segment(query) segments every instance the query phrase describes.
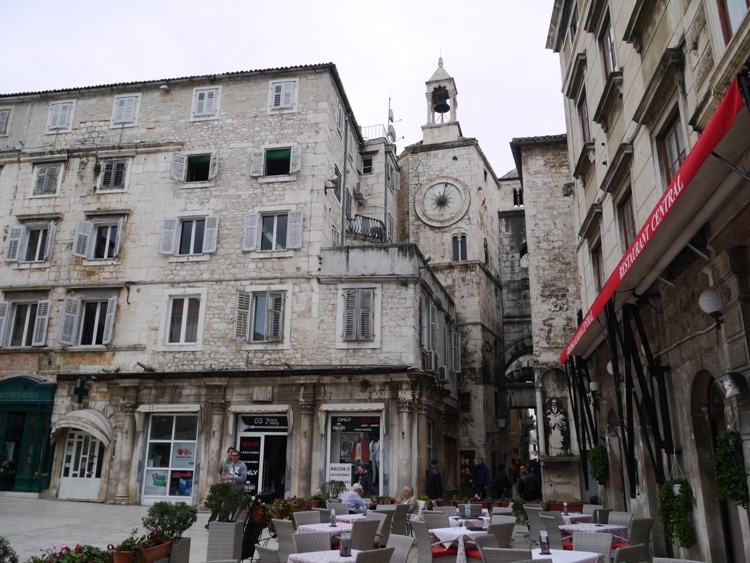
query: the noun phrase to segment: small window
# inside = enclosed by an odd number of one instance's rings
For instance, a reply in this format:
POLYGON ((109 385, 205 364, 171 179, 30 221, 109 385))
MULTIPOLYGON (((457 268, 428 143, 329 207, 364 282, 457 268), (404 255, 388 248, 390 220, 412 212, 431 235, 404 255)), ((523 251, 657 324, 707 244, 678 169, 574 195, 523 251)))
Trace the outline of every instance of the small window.
POLYGON ((386 218, 387 219, 386 228, 387 242, 392 244, 394 235, 394 221, 393 216, 389 213, 387 213, 386 218))
POLYGON ((614 33, 609 15, 607 15, 604 21, 601 34, 598 40, 599 48, 602 60, 604 76, 605 80, 613 72, 617 69, 617 63, 614 37, 614 33))
POLYGON ((665 185, 668 185, 676 174, 686 157, 686 147, 682 124, 679 113, 676 113, 674 117, 671 119, 662 135, 658 140, 659 156, 661 161, 662 169, 665 181, 665 185))
POLYGON ((243 244, 243 251, 276 251, 289 249, 300 248, 302 241, 302 211, 285 211, 283 212, 265 212, 246 214, 243 244))
POLYGON ((116 96, 114 104, 113 117, 112 121, 114 125, 119 125, 134 124, 136 121, 137 113, 140 100, 140 95, 116 96))
POLYGON ((41 263, 49 260, 54 243, 56 228, 54 221, 46 224, 14 226, 10 228, 4 259, 7 262, 30 263, 41 263))
POLYGON ((301 167, 301 148, 298 144, 290 147, 270 148, 253 150, 251 160, 251 168, 250 175, 255 177, 260 176, 272 177, 273 176, 285 176, 299 171, 301 167))
POLYGON ((194 90, 193 109, 192 117, 200 119, 216 117, 218 115, 220 95, 220 88, 197 88, 194 90))
POLYGON ((100 173, 98 191, 119 191, 125 188, 128 160, 108 160, 103 163, 100 173))
POLYGON ((636 230, 633 208, 632 195, 629 189, 617 206, 617 213, 620 230, 621 243, 623 248, 623 252, 629 248, 635 238, 636 230))
POLYGON ((167 342, 170 344, 188 344, 197 343, 198 339, 200 313, 201 311, 201 299, 199 295, 193 296, 175 296, 170 299, 168 317, 168 331, 167 342))
POLYGON ((460 373, 461 369, 461 354, 460 333, 455 330, 452 333, 452 352, 451 356, 452 362, 452 371, 455 373, 460 373))
POLYGON ((0 109, 0 135, 7 135, 9 132, 9 125, 10 121, 11 109, 0 109))
POLYGON ((579 21, 579 16, 578 7, 576 3, 574 2, 572 13, 570 19, 569 27, 571 42, 575 37, 577 32, 579 21))
POLYGON ((52 103, 50 107, 48 126, 48 131, 53 132, 69 130, 71 127, 74 108, 74 102, 70 101, 63 102, 52 103))
POLYGON ((373 167, 373 156, 362 156, 362 174, 372 174, 374 170, 373 167))
POLYGON ((198 255, 216 252, 219 216, 202 216, 181 218, 170 217, 164 218, 160 248, 160 253, 182 256, 198 255))
POLYGON ((577 104, 577 112, 581 136, 583 142, 586 143, 591 141, 591 137, 589 121, 589 116, 586 95, 585 89, 582 89, 577 104))
POLYGON ((269 105, 272 110, 276 110, 293 109, 295 104, 295 100, 296 80, 290 80, 286 81, 280 81, 272 82, 270 86, 269 101, 269 105))
POLYGON ((459 406, 459 411, 462 413, 471 413, 471 392, 458 392, 459 406))
POLYGON ((173 156, 173 161, 170 175, 171 179, 185 183, 205 182, 213 180, 218 173, 218 151, 213 151, 209 153, 191 154, 190 155, 178 153, 173 156))
POLYGON ((72 255, 91 260, 111 260, 118 257, 123 223, 123 218, 118 219, 90 221, 78 220, 74 234, 72 255))
POLYGON ((344 128, 345 120, 345 114, 344 109, 341 103, 338 104, 337 121, 337 130, 339 134, 342 134, 344 128))
POLYGON ((739 27, 747 12, 750 5, 747 0, 717 0, 719 9, 720 20, 725 43, 728 43, 739 27))
POLYGON ((63 308, 58 341, 62 344, 86 346, 105 345, 111 343, 117 302, 117 297, 99 298, 80 298, 64 297, 63 308))
POLYGON ((344 295, 344 323, 343 340, 348 341, 371 341, 374 337, 374 304, 375 292, 374 288, 354 288, 345 290, 344 295))
POLYGON ((246 292, 240 291, 238 295, 235 338, 256 342, 276 342, 284 339, 284 309, 286 292, 279 291, 246 292))
POLYGON ((34 185, 33 196, 56 195, 62 176, 62 163, 55 163, 53 164, 40 164, 35 166, 34 185))
POLYGON ((452 237, 453 247, 453 261, 467 261, 467 239, 465 233, 460 235, 455 235, 452 237))
POLYGON ((8 347, 12 348, 19 347, 44 346, 46 341, 50 304, 50 300, 40 300, 38 301, 16 302, 0 302, 0 347, 8 347))
POLYGON ((400 189, 400 173, 390 161, 386 167, 386 182, 388 186, 391 190, 396 190, 400 189))
POLYGON ((592 247, 590 252, 591 254, 591 260, 594 290, 598 294, 604 286, 603 256, 602 252, 601 241, 597 241, 592 247))

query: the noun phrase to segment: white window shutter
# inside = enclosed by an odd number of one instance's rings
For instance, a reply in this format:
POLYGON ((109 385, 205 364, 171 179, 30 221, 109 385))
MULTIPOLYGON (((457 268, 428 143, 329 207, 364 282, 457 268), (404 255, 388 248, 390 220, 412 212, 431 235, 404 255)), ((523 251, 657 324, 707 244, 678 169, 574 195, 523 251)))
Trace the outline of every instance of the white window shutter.
POLYGON ((373 316, 374 289, 359 289, 358 310, 359 334, 359 339, 364 340, 372 340, 374 336, 373 323, 373 316))
POLYGON ((302 233, 303 215, 302 211, 295 210, 289 212, 288 221, 287 243, 286 245, 287 249, 301 248, 302 244, 302 233))
POLYGON ((51 221, 48 226, 48 232, 46 244, 44 254, 44 260, 50 260, 51 256, 54 245, 56 233, 56 223, 53 221, 51 221))
POLYGON ((363 174, 363 158, 361 153, 358 153, 357 156, 357 163, 356 161, 357 170, 359 174, 363 174))
POLYGON ((459 373, 461 370, 460 338, 460 333, 457 331, 453 331, 452 334, 452 363, 453 361, 452 370, 455 373, 459 373))
POLYGON ((253 149, 251 156, 250 171, 250 175, 255 177, 262 176, 263 174, 265 151, 262 149, 253 149))
POLYGON ((165 217, 163 223, 161 239, 159 251, 160 254, 174 254, 176 248, 178 236, 177 235, 180 222, 177 218, 171 217, 165 217))
POLYGON ((57 103, 52 105, 52 110, 49 127, 51 129, 64 129, 68 127, 70 115, 71 105, 70 103, 57 103))
POLYGON ((344 291, 344 323, 343 340, 348 341, 356 340, 357 335, 356 326, 357 294, 357 289, 349 289, 344 291))
POLYGON ((173 161, 170 175, 171 179, 177 181, 184 182, 186 181, 187 167, 187 155, 179 153, 175 153, 173 157, 173 161))
POLYGON ((203 253, 213 253, 216 251, 218 234, 219 218, 218 216, 207 216, 205 219, 205 228, 203 249, 203 253))
POLYGON ((393 189, 397 190, 400 189, 400 172, 394 168, 392 176, 393 178, 392 183, 393 185, 393 189))
POLYGON ((117 305, 117 297, 112 297, 108 299, 102 342, 102 344, 109 344, 112 340, 113 331, 115 316, 117 305))
POLYGON ((93 223, 81 220, 78 220, 76 226, 73 242, 72 255, 78 257, 85 258, 89 258, 89 249, 93 239, 92 234, 95 228, 93 223))
POLYGON ((64 299, 58 339, 59 343, 69 345, 75 345, 77 335, 81 304, 81 299, 66 297, 64 299))
POLYGON ((213 115, 216 113, 217 99, 217 90, 208 90, 204 92, 204 104, 203 111, 200 113, 203 115, 213 115))
POLYGON ((266 338, 269 340, 281 340, 283 336, 284 293, 279 292, 277 293, 269 293, 266 301, 267 305, 266 318, 266 338))
POLYGON ((50 300, 40 300, 37 304, 37 308, 36 317, 33 329, 32 338, 32 346, 44 346, 46 342, 50 306, 51 302, 50 300))
POLYGON ((344 203, 345 207, 345 218, 352 218, 352 201, 353 199, 350 191, 347 188, 345 191, 345 199, 344 203))
POLYGON ((116 108, 114 122, 117 123, 132 123, 135 119, 135 112, 137 100, 137 96, 129 96, 127 97, 118 98, 116 104, 116 108))
POLYGON ((119 255, 120 244, 122 239, 122 230, 124 222, 124 218, 120 218, 118 221, 117 230, 115 241, 114 256, 112 257, 118 257, 119 255))
POLYGON ((25 233, 25 226, 21 225, 22 226, 15 226, 10 228, 5 252, 4 261, 9 262, 18 262, 20 255, 20 250, 25 233))
POLYGON ((219 151, 211 151, 210 161, 208 179, 211 180, 215 178, 218 174, 219 158, 219 151))
POLYGON ((273 107, 278 108, 292 108, 293 106, 294 82, 284 82, 276 84, 274 90, 274 96, 273 107))
POLYGON ((429 335, 429 307, 424 298, 420 300, 421 318, 421 344, 424 349, 429 349, 429 344, 430 340, 429 335))
POLYGON ((236 315, 235 338, 241 340, 249 340, 250 313, 252 302, 252 294, 244 291, 239 291, 237 300, 236 315))
POLYGON ((394 222, 393 217, 389 212, 386 217, 387 218, 386 231, 387 242, 389 243, 393 242, 394 222))
POLYGON ((10 110, 0 110, 0 134, 4 134, 8 132, 7 130, 9 121, 10 114, 10 110))
POLYGON ((0 301, 0 348, 4 347, 5 340, 4 336, 10 309, 10 305, 8 302, 0 301))
POLYGON ((258 226, 260 222, 260 215, 257 213, 248 213, 245 217, 243 242, 242 247, 242 251, 255 251, 257 247, 258 226))
POLYGON ((437 351, 437 308, 432 302, 429 306, 429 349, 433 351, 437 351))
POLYGON ((301 168, 301 145, 294 145, 291 147, 290 164, 290 173, 299 172, 301 168))

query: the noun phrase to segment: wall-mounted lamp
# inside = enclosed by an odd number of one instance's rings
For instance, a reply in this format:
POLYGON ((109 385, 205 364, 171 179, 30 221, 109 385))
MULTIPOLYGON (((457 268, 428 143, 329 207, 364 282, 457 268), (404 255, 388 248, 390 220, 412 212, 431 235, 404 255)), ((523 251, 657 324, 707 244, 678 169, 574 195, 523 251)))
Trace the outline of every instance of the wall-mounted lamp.
POLYGON ((606 365, 606 370, 612 377, 614 374, 613 366, 611 361, 609 361, 606 365))
POLYGON ((503 415, 499 415, 496 419, 497 424, 499 429, 503 432, 507 426, 507 418, 503 415))
POLYGON ((737 395, 747 390, 748 384, 745 375, 737 372, 728 372, 715 380, 715 384, 726 400, 737 395))
POLYGON ((169 84, 165 83, 160 86, 160 90, 164 93, 169 93, 171 88, 170 88, 169 84))
POLYGON ((712 317, 715 321, 717 330, 720 329, 722 322, 723 322, 721 310, 721 296, 715 289, 709 288, 702 292, 699 297, 699 306, 701 310, 712 317))
POLYGON ((336 176, 326 181, 324 187, 324 191, 326 194, 329 190, 333 190, 338 191, 339 185, 339 178, 340 177, 336 176))
POLYGON ((589 384, 590 388, 590 391, 593 393, 597 393, 599 390, 599 382, 595 381, 591 381, 589 384))

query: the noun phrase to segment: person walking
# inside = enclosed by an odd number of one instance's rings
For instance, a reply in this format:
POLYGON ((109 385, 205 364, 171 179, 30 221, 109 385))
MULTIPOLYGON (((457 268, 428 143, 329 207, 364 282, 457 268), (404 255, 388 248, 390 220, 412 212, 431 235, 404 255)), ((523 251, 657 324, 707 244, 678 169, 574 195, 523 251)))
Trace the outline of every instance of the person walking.
POLYGON ((498 466, 498 470, 495 476, 490 483, 490 496, 494 499, 504 499, 512 497, 512 484, 510 479, 505 470, 505 464, 501 462, 498 466))
POLYGON ((438 466, 438 462, 437 458, 433 458, 430 462, 430 466, 426 470, 426 479, 425 484, 427 497, 431 500, 438 500, 442 501, 443 497, 443 493, 442 480, 438 466))
MULTIPOLYGON (((226 477, 228 467, 232 462, 232 454, 237 450, 231 446, 227 448, 225 458, 221 462, 218 474, 219 482, 224 482, 223 479, 225 475, 226 477)), ((209 524, 217 518, 218 513, 212 512, 207 523, 204 527, 207 529, 209 528, 209 524)))
POLYGON ((536 475, 528 471, 528 469, 525 465, 521 465, 519 470, 518 491, 521 498, 528 502, 532 502, 541 499, 541 485, 536 475))
POLYGON ((479 500, 486 498, 487 494, 487 486, 489 485, 490 477, 489 468, 485 465, 482 457, 479 457, 472 471, 472 481, 473 489, 479 500))

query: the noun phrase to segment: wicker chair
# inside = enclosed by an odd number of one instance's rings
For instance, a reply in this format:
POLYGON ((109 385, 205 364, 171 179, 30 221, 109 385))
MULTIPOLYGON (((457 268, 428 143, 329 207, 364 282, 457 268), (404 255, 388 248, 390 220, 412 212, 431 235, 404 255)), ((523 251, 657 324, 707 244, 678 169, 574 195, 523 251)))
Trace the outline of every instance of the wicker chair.
POLYGON ((315 508, 311 508, 311 511, 314 511, 319 513, 320 521, 320 523, 330 523, 330 509, 326 508, 317 508, 313 507, 315 508))
POLYGON ((572 549, 572 543, 569 536, 563 537, 559 527, 560 525, 558 522, 562 520, 562 518, 558 519, 553 516, 544 514, 540 514, 540 518, 547 532, 550 548, 555 549, 572 549))
POLYGON ((510 563, 520 561, 525 559, 528 560, 532 559, 532 555, 531 550, 495 548, 484 548, 483 553, 486 563, 510 563))
POLYGON ((321 518, 319 512, 310 510, 311 511, 301 511, 293 513, 293 517, 295 525, 298 529, 300 525, 313 524, 317 524, 321 523, 321 518))
POLYGON ((542 511, 541 506, 531 506, 525 505, 524 508, 528 521, 528 532, 529 530, 528 538, 529 542, 533 542, 538 544, 538 540, 541 531, 544 527, 539 516, 542 511))
POLYGON ((276 531, 278 544, 279 546, 278 555, 281 563, 286 563, 289 555, 295 552, 295 548, 292 534, 295 532, 294 525, 291 520, 279 519, 272 519, 272 522, 276 531))
POLYGON ((406 563, 408 557, 411 549, 415 541, 413 537, 392 533, 388 539, 386 546, 387 548, 394 547, 394 552, 390 563, 406 563))
POLYGON ((364 519, 356 520, 352 523, 351 542, 351 548, 358 550, 373 550, 375 543, 375 538, 378 526, 382 523, 379 519, 369 519, 364 519))
POLYGON ((499 546, 497 540, 494 535, 488 533, 488 534, 476 536, 469 541, 466 541, 465 551, 467 558, 475 559, 485 561, 483 553, 483 550, 488 547, 493 548, 498 548, 499 546), (472 542, 476 547, 470 547, 472 542))
POLYGON ((379 524, 376 531, 375 540, 373 547, 379 547, 386 544, 390 534, 391 524, 394 512, 390 510, 386 511, 369 511, 365 518, 371 520, 373 519, 378 520, 379 524))
POLYGON ((593 516, 596 510, 599 509, 604 508, 603 505, 597 504, 589 504, 585 503, 582 507, 582 514, 588 514, 593 516))
POLYGON ((579 533, 573 533, 573 550, 578 551, 586 551, 600 553, 604 556, 604 562, 610 561, 611 555, 611 548, 613 536, 611 533, 579 533))
POLYGON ((632 513, 628 512, 618 511, 610 511, 608 518, 608 524, 613 525, 625 526, 629 528, 632 518, 632 513))
POLYGON ((511 523, 516 524, 516 517, 511 515, 499 514, 493 514, 490 518, 490 524, 511 523))
POLYGON ((511 506, 508 506, 504 507, 493 507, 490 516, 495 515, 512 515, 512 510, 513 510, 511 506))
POLYGON ((349 514, 349 508, 348 504, 339 502, 332 502, 330 501, 326 504, 330 514, 330 509, 334 509, 336 515, 344 515, 349 514))
POLYGON ((423 520, 429 529, 438 528, 443 528, 450 527, 450 520, 448 515, 444 513, 440 512, 428 511, 423 511, 422 516, 423 520))
POLYGON ((645 544, 630 545, 632 546, 623 547, 613 550, 613 563, 637 563, 641 561, 649 561, 650 557, 645 544))
POLYGON ((626 546, 618 542, 619 538, 615 537, 615 543, 613 544, 613 548, 627 547, 627 546, 639 544, 644 544, 646 556, 650 555, 650 551, 651 534, 655 521, 653 518, 632 518, 629 530, 629 536, 626 546))
POLYGON ((408 535, 406 525, 409 506, 405 504, 400 504, 395 506, 391 523, 391 534, 408 535))
POLYGON ((474 503, 468 504, 458 504, 458 515, 462 517, 466 517, 466 507, 469 506, 469 516, 474 517, 481 517, 482 513, 482 505, 474 503))
POLYGON ((510 548, 511 546, 513 535, 515 528, 515 522, 506 522, 504 523, 491 523, 488 527, 488 533, 495 537, 500 548, 510 548))
POLYGON ((331 549, 331 537, 329 533, 324 531, 325 532, 295 533, 292 536, 296 554, 297 553, 304 553, 316 551, 325 551, 331 549))
POLYGON ((278 549, 274 549, 264 546, 255 543, 255 551, 259 557, 260 563, 280 563, 279 554, 278 549))
POLYGON ((392 546, 391 548, 375 549, 360 551, 356 557, 356 563, 390 563, 392 557, 395 549, 392 546))
POLYGON ((416 539, 418 552, 418 563, 455 563, 457 558, 458 549, 455 547, 446 548, 439 542, 432 544, 429 531, 425 522, 412 520, 411 525, 416 539))

